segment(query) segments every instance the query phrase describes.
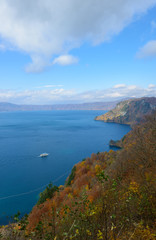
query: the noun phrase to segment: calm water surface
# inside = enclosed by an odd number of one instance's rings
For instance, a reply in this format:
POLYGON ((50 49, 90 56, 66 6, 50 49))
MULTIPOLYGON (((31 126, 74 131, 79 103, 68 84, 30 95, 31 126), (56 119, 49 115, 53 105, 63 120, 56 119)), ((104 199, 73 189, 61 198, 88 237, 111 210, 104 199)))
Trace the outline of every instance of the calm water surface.
POLYGON ((37 201, 40 190, 29 194, 7 199, 1 199, 1 198, 26 192, 33 190, 54 181, 57 185, 64 184, 64 182, 74 164, 89 156, 94 152, 109 150, 109 140, 112 139, 116 140, 121 138, 130 130, 129 126, 111 123, 106 123, 98 121, 94 121, 95 116, 105 113, 102 111, 45 111, 43 112, 18 112, 0 113, 0 224, 4 224, 8 221, 6 216, 14 215, 19 210, 22 214, 30 212, 33 206, 37 201), (49 156, 45 158, 37 157, 44 152, 48 152, 49 156), (57 178, 61 176, 62 176, 58 181, 57 178))

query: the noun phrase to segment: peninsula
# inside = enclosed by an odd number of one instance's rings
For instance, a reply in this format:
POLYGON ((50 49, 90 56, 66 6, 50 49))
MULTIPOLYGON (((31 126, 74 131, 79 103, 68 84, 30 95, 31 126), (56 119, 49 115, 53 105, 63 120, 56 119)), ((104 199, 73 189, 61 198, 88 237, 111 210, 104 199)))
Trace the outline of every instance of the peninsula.
POLYGON ((142 97, 144 98, 126 100, 126 101, 119 102, 114 109, 102 115, 96 117, 95 120, 98 120, 106 122, 112 122, 116 123, 132 125, 133 124, 138 123, 142 120, 144 116, 149 115, 154 112, 155 109, 156 111, 156 98, 154 97, 142 97))

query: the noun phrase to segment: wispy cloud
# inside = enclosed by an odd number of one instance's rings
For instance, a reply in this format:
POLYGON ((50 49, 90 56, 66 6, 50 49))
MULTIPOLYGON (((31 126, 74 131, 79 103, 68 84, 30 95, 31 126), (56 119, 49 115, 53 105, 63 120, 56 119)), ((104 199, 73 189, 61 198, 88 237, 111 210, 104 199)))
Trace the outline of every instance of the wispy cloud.
POLYGON ((133 85, 128 85, 119 84, 118 87, 115 86, 111 88, 102 90, 96 90, 77 93, 74 89, 69 89, 67 90, 63 88, 58 88, 52 89, 48 88, 36 90, 26 90, 22 91, 8 90, 0 90, 0 102, 8 102, 26 104, 44 104, 67 103, 76 103, 91 102, 112 101, 124 98, 131 97, 137 97, 135 98, 146 96, 155 96, 156 98, 156 85, 152 84, 150 84, 147 88, 143 88, 133 85))
POLYGON ((63 85, 54 85, 48 84, 50 85, 46 85, 35 87, 37 88, 41 88, 39 89, 43 88, 41 89, 46 88, 50 88, 63 87, 63 85))
POLYGON ((142 58, 155 57, 156 55, 156 40, 151 40, 153 41, 150 41, 141 48, 140 49, 136 55, 137 58, 142 58))
POLYGON ((156 0, 117 0, 113 1, 101 0, 57 0, 38 0, 34 1, 30 0, 23 1, 11 0, 1 0, 0 15, 0 35, 6 48, 10 48, 24 52, 30 55, 32 60, 33 61, 26 66, 26 72, 38 72, 42 71, 47 67, 52 66, 51 62, 64 65, 73 64, 72 59, 63 59, 61 55, 68 55, 72 49, 79 47, 85 42, 89 42, 92 44, 99 44, 110 39, 112 36, 117 34, 123 30, 133 19, 136 14, 141 14, 146 11, 156 3, 156 0))
POLYGON ((156 21, 152 20, 154 21, 151 21, 151 28, 152 32, 155 31, 156 27, 156 21))

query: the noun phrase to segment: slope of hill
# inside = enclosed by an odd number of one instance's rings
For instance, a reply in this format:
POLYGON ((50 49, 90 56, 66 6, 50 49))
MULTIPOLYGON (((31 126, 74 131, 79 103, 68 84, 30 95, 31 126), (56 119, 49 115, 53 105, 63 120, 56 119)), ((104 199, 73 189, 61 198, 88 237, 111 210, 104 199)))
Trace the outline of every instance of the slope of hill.
POLYGON ((113 151, 97 153, 75 165, 71 173, 66 182, 65 186, 61 186, 55 191, 53 186, 47 188, 41 195, 39 202, 32 210, 29 216, 20 221, 16 224, 1 229, 2 239, 29 239, 36 240, 40 239, 67 240, 71 239, 78 240, 125 240, 129 239, 134 240, 154 240, 156 236, 156 229, 154 224, 156 213, 156 187, 155 183, 156 173, 156 113, 153 113, 145 122, 135 126, 132 131, 127 134, 123 141, 123 149, 117 152, 113 151))
POLYGON ((112 122, 124 124, 132 124, 140 122, 140 121, 143 117, 145 115, 151 114, 155 109, 156 111, 156 99, 155 97, 147 98, 148 97, 144 98, 129 100, 123 101, 117 104, 117 106, 112 110, 103 115, 99 116, 96 117, 95 120, 100 120, 106 122, 112 122))
POLYGON ((46 105, 21 105, 8 103, 2 102, 0 104, 0 112, 5 111, 44 111, 61 110, 109 110, 115 107, 116 105, 119 101, 116 101, 112 102, 95 102, 91 103, 73 104, 64 104, 46 105))

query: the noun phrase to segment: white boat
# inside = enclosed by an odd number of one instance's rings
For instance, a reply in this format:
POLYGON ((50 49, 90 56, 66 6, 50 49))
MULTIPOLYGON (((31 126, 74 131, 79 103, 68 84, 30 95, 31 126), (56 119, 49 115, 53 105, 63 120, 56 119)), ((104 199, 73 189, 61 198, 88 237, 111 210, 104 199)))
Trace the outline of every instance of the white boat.
POLYGON ((40 157, 45 157, 49 155, 48 153, 44 153, 40 154, 40 157))

